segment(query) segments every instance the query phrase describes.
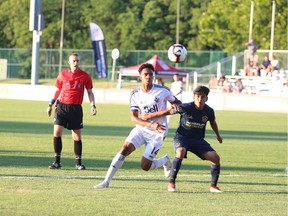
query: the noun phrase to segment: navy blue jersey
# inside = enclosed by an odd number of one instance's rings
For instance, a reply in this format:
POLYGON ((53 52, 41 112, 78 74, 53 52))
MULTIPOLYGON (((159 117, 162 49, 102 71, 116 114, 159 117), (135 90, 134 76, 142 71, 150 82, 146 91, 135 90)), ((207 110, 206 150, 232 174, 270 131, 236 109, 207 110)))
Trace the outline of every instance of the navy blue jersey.
POLYGON ((206 104, 205 105, 203 109, 204 110, 197 110, 195 107, 194 101, 189 103, 184 103, 180 105, 183 111, 181 113, 179 125, 176 132, 188 138, 199 138, 204 139, 205 135, 205 131, 207 122, 209 121, 213 123, 215 120, 215 116, 213 108, 212 108, 206 104))

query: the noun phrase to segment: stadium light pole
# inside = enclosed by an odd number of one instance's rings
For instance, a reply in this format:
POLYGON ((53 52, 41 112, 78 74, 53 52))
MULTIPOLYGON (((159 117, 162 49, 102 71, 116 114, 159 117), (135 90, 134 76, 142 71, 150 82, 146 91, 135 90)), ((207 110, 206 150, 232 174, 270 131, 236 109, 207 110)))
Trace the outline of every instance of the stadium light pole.
MULTIPOLYGON (((179 34, 180 18, 180 0, 177 0, 177 9, 176 24, 176 42, 178 45, 179 41, 179 34)), ((178 63, 175 63, 175 67, 177 68, 178 67, 178 63)))
POLYGON ((179 43, 179 32, 180 18, 180 0, 177 0, 177 10, 176 25, 176 43, 179 43))
POLYGON ((271 61, 273 54, 274 38, 274 32, 275 16, 275 11, 276 5, 275 0, 273 0, 272 5, 272 17, 271 32, 270 47, 269 58, 271 61))
POLYGON ((38 84, 39 74, 39 65, 40 47, 40 43, 42 32, 44 28, 44 17, 41 13, 41 0, 30 0, 30 11, 29 26, 29 30, 33 32, 32 52, 31 73, 31 85, 36 85, 38 84))
POLYGON ((253 22, 254 8, 254 2, 255 1, 251 0, 250 14, 250 18, 249 33, 249 39, 248 42, 251 38, 252 40, 252 36, 253 22))
POLYGON ((120 53, 118 49, 113 49, 111 55, 113 60, 112 71, 112 75, 111 80, 114 81, 115 71, 116 64, 116 60, 118 59, 120 53))
POLYGON ((62 7, 61 28, 60 43, 59 58, 59 74, 62 70, 62 60, 63 44, 64 30, 64 26, 65 10, 65 0, 62 0, 62 7))

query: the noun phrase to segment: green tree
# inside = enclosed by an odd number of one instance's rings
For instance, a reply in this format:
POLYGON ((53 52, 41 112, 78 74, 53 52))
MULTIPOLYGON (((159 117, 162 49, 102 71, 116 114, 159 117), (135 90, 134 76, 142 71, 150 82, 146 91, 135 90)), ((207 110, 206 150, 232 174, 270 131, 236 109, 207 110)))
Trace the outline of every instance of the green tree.
MULTIPOLYGON (((177 0, 95 0, 66 0, 65 10, 64 41, 64 49, 92 49, 89 22, 96 22, 104 32, 106 45, 108 49, 118 48, 124 50, 162 50, 166 49, 175 42, 176 30, 177 0)), ((248 40, 251 0, 181 0, 180 13, 180 43, 184 44, 188 50, 224 50, 232 53, 246 49, 246 44, 248 40)), ((32 44, 32 34, 29 30, 29 22, 30 0, 17 1, 13 0, 1 0, 0 5, 0 25, 1 29, 0 36, 0 47, 31 48, 32 44)), ((42 35, 41 48, 59 48, 60 44, 61 22, 62 0, 42 0, 42 13, 45 18, 45 26, 42 35)), ((272 0, 255 0, 253 31, 253 37, 258 44, 260 49, 270 49, 272 0)), ((286 0, 276 0, 276 9, 274 43, 274 49, 287 49, 287 5, 286 0)))
POLYGON ((27 13, 28 10, 28 14, 30 9, 29 0, 17 1, 17 4, 13 1, 9 0, 2 0, 0 4, 0 28, 1 26, 0 41, 1 47, 12 48, 12 47, 25 48, 30 47, 26 45, 29 44, 31 48, 32 40, 32 35, 29 34, 29 16, 27 13))
MULTIPOLYGON (((251 0, 235 0, 231 1, 221 0, 213 0, 208 6, 207 10, 200 19, 199 28, 199 33, 197 36, 199 42, 208 49, 217 50, 224 50, 231 54, 242 50, 246 49, 249 35, 250 11, 251 0)), ((254 6, 253 33, 253 38, 258 44, 260 49, 269 49, 271 30, 271 15, 272 7, 271 0, 254 0, 254 6)), ((276 3, 275 36, 275 40, 274 49, 287 49, 286 39, 287 35, 287 3, 286 6, 284 0, 277 0, 276 3)))

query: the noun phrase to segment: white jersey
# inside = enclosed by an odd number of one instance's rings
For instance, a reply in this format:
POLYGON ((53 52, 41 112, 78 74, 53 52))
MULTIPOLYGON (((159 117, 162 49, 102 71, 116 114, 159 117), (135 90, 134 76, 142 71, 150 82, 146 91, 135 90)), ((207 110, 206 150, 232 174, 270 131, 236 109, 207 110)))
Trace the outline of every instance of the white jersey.
MULTIPOLYGON (((167 87, 158 85, 154 83, 152 88, 149 92, 145 92, 141 90, 141 86, 131 92, 130 99, 130 111, 133 112, 139 112, 140 115, 144 113, 148 114, 149 113, 153 113, 158 111, 162 111, 167 109, 167 102, 174 102, 175 98, 172 93, 167 87)), ((157 117, 150 120, 148 121, 153 122, 159 122, 164 123, 162 124, 166 126, 166 132, 168 129, 166 116, 161 116, 163 117, 157 117)), ((144 126, 136 125, 137 126, 143 127, 144 126)))

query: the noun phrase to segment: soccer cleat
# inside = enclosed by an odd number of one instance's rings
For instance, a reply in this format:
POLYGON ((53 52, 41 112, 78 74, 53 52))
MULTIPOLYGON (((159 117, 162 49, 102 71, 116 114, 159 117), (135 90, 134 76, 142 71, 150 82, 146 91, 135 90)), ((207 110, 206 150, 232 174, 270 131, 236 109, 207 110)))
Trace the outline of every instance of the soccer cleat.
POLYGON ((222 193, 223 192, 219 187, 215 186, 211 186, 210 188, 210 192, 215 193, 222 193))
POLYGON ((174 182, 170 182, 168 186, 168 192, 176 192, 176 186, 174 182))
POLYGON ((79 170, 85 170, 87 168, 83 165, 76 165, 75 168, 79 170))
POLYGON ((61 163, 59 163, 53 162, 52 165, 49 166, 49 169, 61 169, 61 163))
POLYGON ((171 163, 170 159, 170 155, 167 154, 164 156, 168 158, 168 161, 163 165, 164 171, 165 178, 166 176, 167 178, 170 177, 170 172, 172 164, 171 163))
POLYGON ((94 188, 108 188, 109 187, 109 183, 104 181, 103 182, 99 184, 94 186, 94 188))

